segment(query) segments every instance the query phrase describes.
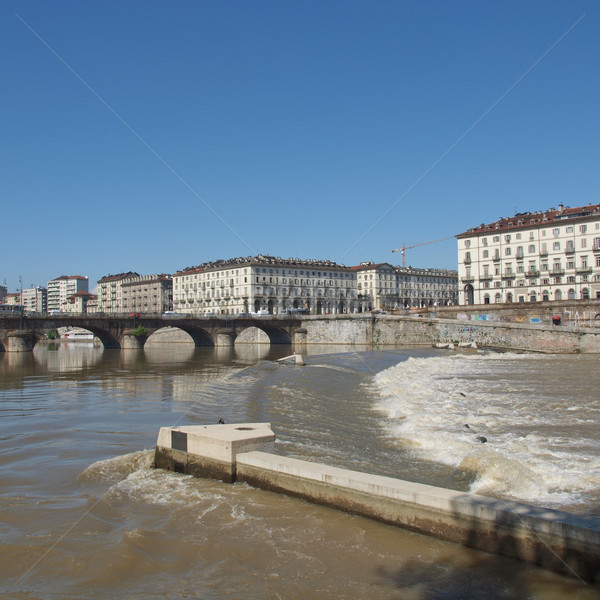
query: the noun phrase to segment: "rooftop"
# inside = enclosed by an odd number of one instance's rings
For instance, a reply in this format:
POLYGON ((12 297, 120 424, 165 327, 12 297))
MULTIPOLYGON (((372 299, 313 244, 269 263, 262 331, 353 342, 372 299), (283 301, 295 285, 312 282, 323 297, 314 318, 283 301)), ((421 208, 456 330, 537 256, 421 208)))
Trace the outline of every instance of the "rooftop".
POLYGON ((558 209, 552 208, 545 211, 517 213, 515 216, 511 217, 500 218, 495 222, 487 224, 482 224, 456 236, 458 238, 468 237, 475 235, 513 230, 536 228, 570 220, 585 220, 591 218, 600 218, 600 204, 590 204, 586 206, 572 208, 561 204, 558 209))

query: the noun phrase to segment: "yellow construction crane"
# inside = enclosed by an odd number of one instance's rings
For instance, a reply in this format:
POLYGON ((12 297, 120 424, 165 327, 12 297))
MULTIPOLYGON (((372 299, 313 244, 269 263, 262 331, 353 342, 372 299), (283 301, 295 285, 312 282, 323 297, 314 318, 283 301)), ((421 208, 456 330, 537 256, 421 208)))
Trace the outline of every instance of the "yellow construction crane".
POLYGON ((403 244, 401 248, 394 249, 392 252, 401 252, 402 260, 402 267, 406 266, 405 265, 405 250, 410 249, 421 246, 435 243, 447 240, 452 238, 456 236, 449 236, 431 241, 428 241, 412 245, 407 246, 403 244))

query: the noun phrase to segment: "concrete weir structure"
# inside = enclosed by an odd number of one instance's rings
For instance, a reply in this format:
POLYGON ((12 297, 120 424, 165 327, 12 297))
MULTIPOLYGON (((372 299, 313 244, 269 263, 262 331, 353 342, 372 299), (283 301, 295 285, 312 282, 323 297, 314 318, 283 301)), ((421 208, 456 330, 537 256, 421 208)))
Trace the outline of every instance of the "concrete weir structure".
POLYGON ((275 455, 275 437, 269 423, 251 423, 161 428, 157 442, 155 466, 177 472, 218 479, 228 482, 245 482, 255 487, 299 497, 314 502, 478 549, 532 563, 556 572, 600 584, 600 518, 584 516, 451 490, 275 455))

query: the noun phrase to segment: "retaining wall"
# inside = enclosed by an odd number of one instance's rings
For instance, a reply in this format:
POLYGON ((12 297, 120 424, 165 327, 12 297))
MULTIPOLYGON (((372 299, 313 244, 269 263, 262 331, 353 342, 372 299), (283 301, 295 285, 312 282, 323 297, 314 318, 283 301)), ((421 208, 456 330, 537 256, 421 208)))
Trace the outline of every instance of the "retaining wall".
POLYGON ((479 346, 528 351, 568 353, 600 353, 600 328, 583 328, 524 323, 509 323, 436 318, 428 316, 413 316, 377 315, 364 314, 332 319, 320 317, 309 317, 304 323, 307 332, 306 341, 313 344, 388 345, 394 346, 409 345, 433 345, 437 343, 475 343, 479 346))

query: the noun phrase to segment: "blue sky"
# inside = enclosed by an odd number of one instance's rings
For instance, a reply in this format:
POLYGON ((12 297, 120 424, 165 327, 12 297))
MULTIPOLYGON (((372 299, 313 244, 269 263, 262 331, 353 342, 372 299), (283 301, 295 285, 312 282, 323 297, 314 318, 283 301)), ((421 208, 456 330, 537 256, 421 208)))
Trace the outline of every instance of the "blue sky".
MULTIPOLYGON (((3 258, 0 262, 0 285, 6 280, 9 291, 41 284, 61 275, 88 275, 92 290, 101 276, 132 270, 142 274, 169 273, 210 260, 261 253, 284 257, 330 259, 351 266, 363 261, 401 263, 395 248, 450 237, 482 223, 518 212, 599 202, 600 86, 599 6, 591 2, 300 1, 222 2, 10 2, 0 5, 2 108, 0 131, 3 258)), ((406 264, 418 267, 457 268, 455 238, 406 250, 406 264)))

